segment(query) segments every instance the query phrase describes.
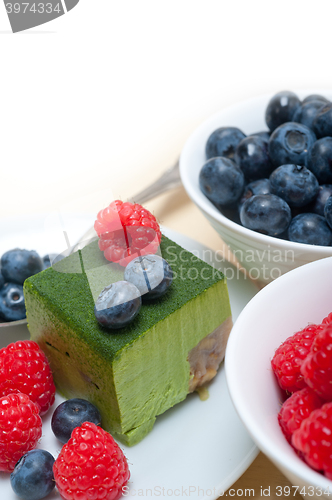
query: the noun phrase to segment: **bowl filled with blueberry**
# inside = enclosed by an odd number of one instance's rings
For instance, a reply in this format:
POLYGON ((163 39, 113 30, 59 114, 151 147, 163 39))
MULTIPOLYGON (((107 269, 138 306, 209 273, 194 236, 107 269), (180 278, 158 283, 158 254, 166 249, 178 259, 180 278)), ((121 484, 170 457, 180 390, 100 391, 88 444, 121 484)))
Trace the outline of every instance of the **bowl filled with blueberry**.
POLYGON ((55 254, 46 255, 42 257, 34 250, 30 250, 18 248, 7 250, 0 258, 0 327, 23 324, 26 323, 26 318, 25 303, 23 291, 23 283, 29 277, 51 266, 51 260, 62 257, 55 254))
POLYGON ((194 132, 185 145, 180 160, 181 177, 186 191, 221 237, 251 278, 266 284, 292 269, 312 261, 332 255, 332 91, 282 91, 274 95, 263 95, 237 104, 222 110, 209 118, 194 132))

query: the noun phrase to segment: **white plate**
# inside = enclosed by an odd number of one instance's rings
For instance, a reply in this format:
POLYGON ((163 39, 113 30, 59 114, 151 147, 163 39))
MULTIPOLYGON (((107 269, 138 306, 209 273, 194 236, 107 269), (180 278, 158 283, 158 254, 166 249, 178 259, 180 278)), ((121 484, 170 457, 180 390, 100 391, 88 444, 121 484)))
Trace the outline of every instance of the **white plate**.
MULTIPOLYGON (((120 444, 128 460, 131 472, 128 497, 150 498, 187 496, 191 499, 215 499, 230 487, 243 473, 257 456, 258 451, 237 415, 230 398, 226 383, 223 365, 209 388, 210 398, 203 403, 196 393, 189 395, 186 400, 159 416, 151 433, 139 444, 131 448, 120 444)), ((234 320, 257 291, 256 287, 232 266, 228 263, 218 262, 214 257, 212 252, 201 244, 165 228, 164 233, 188 250, 193 251, 206 261, 223 270, 228 278, 228 285, 233 316, 234 320)), ((62 446, 53 435, 50 425, 52 410, 43 419, 43 436, 38 447, 49 450, 56 458, 62 446)), ((21 325, 2 329, 0 347, 20 339, 30 338, 26 325, 21 325)), ((0 472, 0 488, 1 498, 8 500, 17 500, 17 496, 12 491, 8 474, 0 472)), ((32 223, 28 227, 23 221, 20 246, 25 246, 27 232, 31 233, 32 223)), ((32 247, 41 252, 44 244, 36 235, 32 247)), ((61 497, 56 490, 48 497, 57 500, 61 497)), ((63 400, 57 395, 54 408, 63 400)), ((77 237, 90 225, 89 217, 82 232, 77 237)), ((6 223, 0 220, 0 232, 6 223)))

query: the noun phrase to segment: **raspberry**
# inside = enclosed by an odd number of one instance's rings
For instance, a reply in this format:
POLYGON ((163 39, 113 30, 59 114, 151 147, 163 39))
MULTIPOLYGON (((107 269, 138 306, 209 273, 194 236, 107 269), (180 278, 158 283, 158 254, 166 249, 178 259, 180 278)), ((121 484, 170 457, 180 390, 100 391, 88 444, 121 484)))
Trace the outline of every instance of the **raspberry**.
POLYGON ((311 467, 319 471, 323 471, 328 478, 332 480, 332 460, 331 456, 332 438, 332 403, 325 403, 321 408, 313 411, 308 418, 303 421, 299 429, 295 431, 292 437, 292 443, 295 448, 302 453, 305 460, 311 467))
POLYGON ((301 372, 307 385, 313 389, 325 400, 332 400, 332 323, 327 323, 321 326, 323 328, 316 337, 313 342, 310 352, 303 363, 301 368, 301 372))
POLYGON ((81 426, 74 429, 68 443, 63 446, 53 468, 56 485, 62 497, 66 500, 97 500, 101 499, 110 500, 117 500, 122 494, 123 488, 127 483, 130 475, 126 459, 122 451, 109 433, 90 422, 84 422, 81 426))
POLYGON ((15 394, 9 394, 0 398, 0 471, 13 471, 18 460, 27 452, 35 448, 42 435, 42 422, 39 413, 39 408, 37 404, 33 403, 27 395, 20 393, 15 394))
POLYGON ((278 415, 278 420, 281 428, 288 441, 291 442, 292 435, 300 426, 302 421, 310 415, 312 411, 322 406, 323 402, 315 392, 307 387, 292 394, 283 404, 278 415))
POLYGON ((21 392, 28 395, 33 402, 37 403, 40 409, 40 415, 45 414, 55 400, 55 388, 51 371, 47 359, 45 355, 36 342, 30 341, 19 341, 11 344, 0 350, 0 397, 12 393, 21 392))
POLYGON ((310 325, 285 340, 277 349, 271 362, 272 368, 277 378, 279 384, 281 388, 291 393, 304 388, 306 384, 300 371, 301 366, 304 360, 310 351, 311 345, 318 332, 323 329, 323 325, 310 325))
POLYGON ((322 324, 327 324, 332 322, 332 312, 330 313, 329 314, 329 315, 323 319, 322 324))
POLYGON ((104 252, 105 258, 110 261, 125 266, 132 260, 140 255, 155 254, 161 241, 161 234, 159 225, 154 216, 140 205, 116 200, 107 207, 99 212, 94 227, 100 239, 98 243, 100 250, 104 252))

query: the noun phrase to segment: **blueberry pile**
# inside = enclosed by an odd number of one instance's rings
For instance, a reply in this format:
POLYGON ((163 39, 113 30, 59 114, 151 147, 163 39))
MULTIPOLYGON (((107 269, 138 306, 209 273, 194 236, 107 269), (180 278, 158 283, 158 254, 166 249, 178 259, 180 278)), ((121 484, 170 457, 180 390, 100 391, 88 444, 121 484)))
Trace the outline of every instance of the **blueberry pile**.
POLYGON ((207 140, 205 152, 207 160, 201 169, 199 176, 200 189, 204 194, 223 214, 247 228, 267 235, 281 238, 300 243, 328 246, 332 246, 332 102, 320 95, 309 95, 302 102, 294 92, 284 91, 275 95, 268 103, 265 114, 265 121, 269 130, 255 133, 247 136, 236 127, 222 127, 214 131, 207 140))
POLYGON ((124 274, 124 280, 113 283, 104 288, 97 299, 94 310, 97 321, 103 326, 110 329, 118 329, 126 326, 133 321, 138 314, 142 304, 142 298, 147 301, 156 299, 164 295, 170 287, 173 277, 173 272, 168 262, 160 256, 151 254, 152 255, 141 256, 134 259, 126 266, 124 274))
POLYGON ((9 322, 23 319, 26 317, 25 304, 23 292, 23 283, 29 277, 51 266, 49 254, 41 258, 36 251, 32 250, 21 249, 15 248, 4 253, 0 260, 0 322, 9 322))

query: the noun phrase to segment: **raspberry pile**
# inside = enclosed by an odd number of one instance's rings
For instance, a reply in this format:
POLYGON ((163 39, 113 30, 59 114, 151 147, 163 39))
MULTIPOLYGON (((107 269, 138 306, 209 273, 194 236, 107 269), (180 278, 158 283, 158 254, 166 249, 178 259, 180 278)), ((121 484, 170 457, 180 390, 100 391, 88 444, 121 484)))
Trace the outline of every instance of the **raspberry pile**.
POLYGON ((332 456, 331 451, 332 443, 332 312, 319 325, 311 325, 296 333, 277 348, 271 362, 272 368, 279 385, 288 397, 279 411, 278 420, 281 428, 286 438, 296 451, 312 468, 325 474, 327 478, 332 479, 332 456))
POLYGON ((154 216, 147 210, 140 205, 128 202, 123 202, 119 200, 115 200, 107 207, 98 213, 94 226, 99 238, 99 249, 104 252, 105 258, 110 261, 125 266, 136 257, 156 253, 161 240, 161 233, 159 225, 154 216))

